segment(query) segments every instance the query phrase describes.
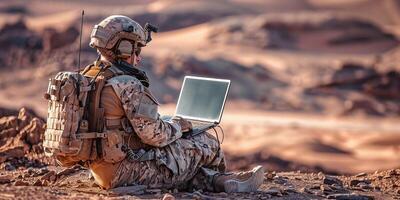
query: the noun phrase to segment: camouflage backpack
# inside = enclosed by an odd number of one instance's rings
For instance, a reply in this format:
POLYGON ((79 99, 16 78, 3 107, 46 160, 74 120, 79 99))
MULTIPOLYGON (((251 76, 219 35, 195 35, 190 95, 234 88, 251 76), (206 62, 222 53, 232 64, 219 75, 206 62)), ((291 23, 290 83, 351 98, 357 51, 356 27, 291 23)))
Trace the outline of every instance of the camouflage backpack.
POLYGON ((94 130, 97 122, 93 122, 93 112, 89 111, 89 101, 97 102, 98 108, 99 94, 105 82, 100 79, 98 80, 97 76, 93 78, 87 77, 77 72, 59 72, 55 77, 50 79, 48 89, 45 97, 48 101, 48 106, 47 127, 45 133, 43 144, 46 156, 63 156, 71 158, 76 161, 83 160, 93 160, 97 155, 95 145, 92 145, 97 138, 104 138, 106 134, 101 131, 94 130), (90 98, 92 94, 96 98, 90 98))

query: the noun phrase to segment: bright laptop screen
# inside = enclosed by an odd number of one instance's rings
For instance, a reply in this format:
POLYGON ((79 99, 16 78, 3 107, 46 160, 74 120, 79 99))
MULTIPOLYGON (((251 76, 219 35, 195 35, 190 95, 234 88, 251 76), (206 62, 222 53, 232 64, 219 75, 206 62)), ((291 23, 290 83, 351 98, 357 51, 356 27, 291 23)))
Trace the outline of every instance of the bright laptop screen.
POLYGON ((221 117, 225 102, 226 97, 229 89, 230 80, 205 78, 202 77, 186 76, 182 87, 177 106, 175 115, 190 119, 194 119, 212 122, 219 122, 221 117))

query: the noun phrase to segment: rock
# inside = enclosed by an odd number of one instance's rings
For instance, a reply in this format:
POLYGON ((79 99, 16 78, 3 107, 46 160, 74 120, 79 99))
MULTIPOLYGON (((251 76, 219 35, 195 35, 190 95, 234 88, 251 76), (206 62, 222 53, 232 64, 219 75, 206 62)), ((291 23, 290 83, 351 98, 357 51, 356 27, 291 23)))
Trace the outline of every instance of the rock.
POLYGON ((30 121, 28 125, 23 128, 20 132, 22 134, 26 134, 26 142, 31 145, 37 144, 40 142, 41 142, 42 133, 44 133, 44 122, 39 119, 35 117, 30 121))
POLYGON ((350 185, 351 187, 355 187, 359 185, 358 184, 362 183, 369 184, 372 182, 368 180, 362 180, 354 179, 350 181, 350 185))
POLYGON ((58 48, 60 48, 69 45, 75 41, 79 34, 79 31, 74 27, 72 26, 63 32, 59 32, 54 29, 50 29, 50 28, 45 29, 43 33, 43 43, 44 51, 52 51, 58 48))
POLYGON ((266 172, 268 173, 264 173, 267 174, 265 176, 268 180, 272 180, 275 176, 277 174, 266 172))
POLYGON ((319 190, 321 185, 312 185, 308 188, 311 189, 315 190, 318 189, 319 190))
POLYGON ((397 174, 396 170, 393 169, 391 170, 387 173, 391 176, 397 175, 397 174))
POLYGON ((162 200, 175 200, 175 197, 172 195, 168 193, 167 193, 163 196, 162 200))
POLYGON ((43 182, 42 180, 42 186, 48 186, 49 185, 49 181, 48 180, 44 180, 43 182))
POLYGON ((371 196, 357 194, 353 193, 354 194, 332 194, 327 196, 328 199, 345 200, 372 200, 375 198, 371 196))
POLYGON ((10 163, 7 163, 4 168, 5 170, 10 171, 16 170, 16 167, 10 163))
POLYGON ((284 188, 283 192, 284 191, 286 193, 298 193, 297 190, 291 187, 287 188, 284 188))
POLYGON ((287 181, 284 177, 278 176, 276 176, 273 178, 273 182, 276 184, 278 184, 282 185, 286 183, 287 181))
POLYGON ((333 192, 333 189, 327 185, 321 185, 320 188, 321 191, 326 192, 333 192))
POLYGON ((357 177, 363 177, 367 175, 365 172, 361 172, 363 173, 360 173, 354 176, 357 177))
POLYGON ((0 176, 0 184, 6 184, 11 182, 11 177, 7 175, 3 175, 5 176, 0 176))
POLYGON ((271 188, 269 189, 268 189, 264 192, 267 194, 274 196, 281 196, 281 192, 280 189, 276 188, 271 188))
MULTIPOLYGON (((54 182, 56 181, 57 177, 56 175, 52 175, 49 179, 49 181, 54 182)), ((96 184, 96 186, 97 186, 97 185, 96 184)))
POLYGON ((331 176, 325 176, 323 180, 323 183, 329 185, 337 184, 338 185, 343 185, 342 181, 335 177, 331 176))
POLYGON ((386 179, 388 179, 392 177, 390 175, 386 175, 381 178, 386 179))
POLYGON ((29 183, 21 180, 18 180, 14 182, 14 186, 29 186, 29 183))
POLYGON ((57 176, 61 177, 62 176, 66 176, 71 174, 77 171, 76 170, 76 169, 72 167, 71 168, 67 168, 57 173, 57 176))
POLYGON ((372 189, 372 186, 369 184, 362 182, 356 185, 362 189, 368 190, 372 189))
POLYGON ((42 175, 41 180, 45 180, 50 181, 51 177, 55 176, 53 177, 55 177, 56 174, 55 171, 51 171, 47 172, 43 177, 42 175))
POLYGON ((318 178, 323 179, 325 177, 324 173, 320 172, 317 174, 318 178))
POLYGON ((313 192, 309 189, 305 187, 301 188, 300 191, 301 193, 305 193, 312 194, 313 192))
POLYGON ((43 186, 43 185, 40 179, 37 179, 33 184, 33 186, 43 186))

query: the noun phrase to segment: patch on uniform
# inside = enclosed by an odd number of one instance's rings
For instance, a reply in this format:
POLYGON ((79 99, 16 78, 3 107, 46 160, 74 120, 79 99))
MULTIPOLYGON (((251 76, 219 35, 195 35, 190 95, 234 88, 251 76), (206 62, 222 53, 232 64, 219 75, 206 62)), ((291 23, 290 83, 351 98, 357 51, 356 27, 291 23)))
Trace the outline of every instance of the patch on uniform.
POLYGON ((142 93, 140 102, 136 111, 136 117, 140 117, 147 118, 155 120, 158 118, 158 105, 156 101, 154 101, 150 94, 144 93, 142 93))

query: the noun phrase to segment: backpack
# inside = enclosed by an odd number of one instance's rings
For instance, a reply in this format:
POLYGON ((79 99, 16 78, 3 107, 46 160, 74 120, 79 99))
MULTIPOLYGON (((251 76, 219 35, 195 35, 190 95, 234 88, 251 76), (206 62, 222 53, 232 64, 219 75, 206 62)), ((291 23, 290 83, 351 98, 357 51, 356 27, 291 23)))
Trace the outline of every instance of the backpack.
POLYGON ((62 156, 71 158, 75 161, 79 161, 94 160, 97 155, 96 149, 94 143, 96 138, 104 138, 106 134, 96 130, 93 133, 93 118, 90 113, 89 108, 89 103, 90 95, 95 95, 100 92, 105 81, 96 81, 97 76, 93 78, 85 76, 77 72, 59 72, 55 77, 50 79, 47 92, 44 97, 48 100, 48 106, 47 127, 45 131, 43 144, 45 155, 50 156, 62 156), (91 122, 92 127, 89 126, 91 122))

